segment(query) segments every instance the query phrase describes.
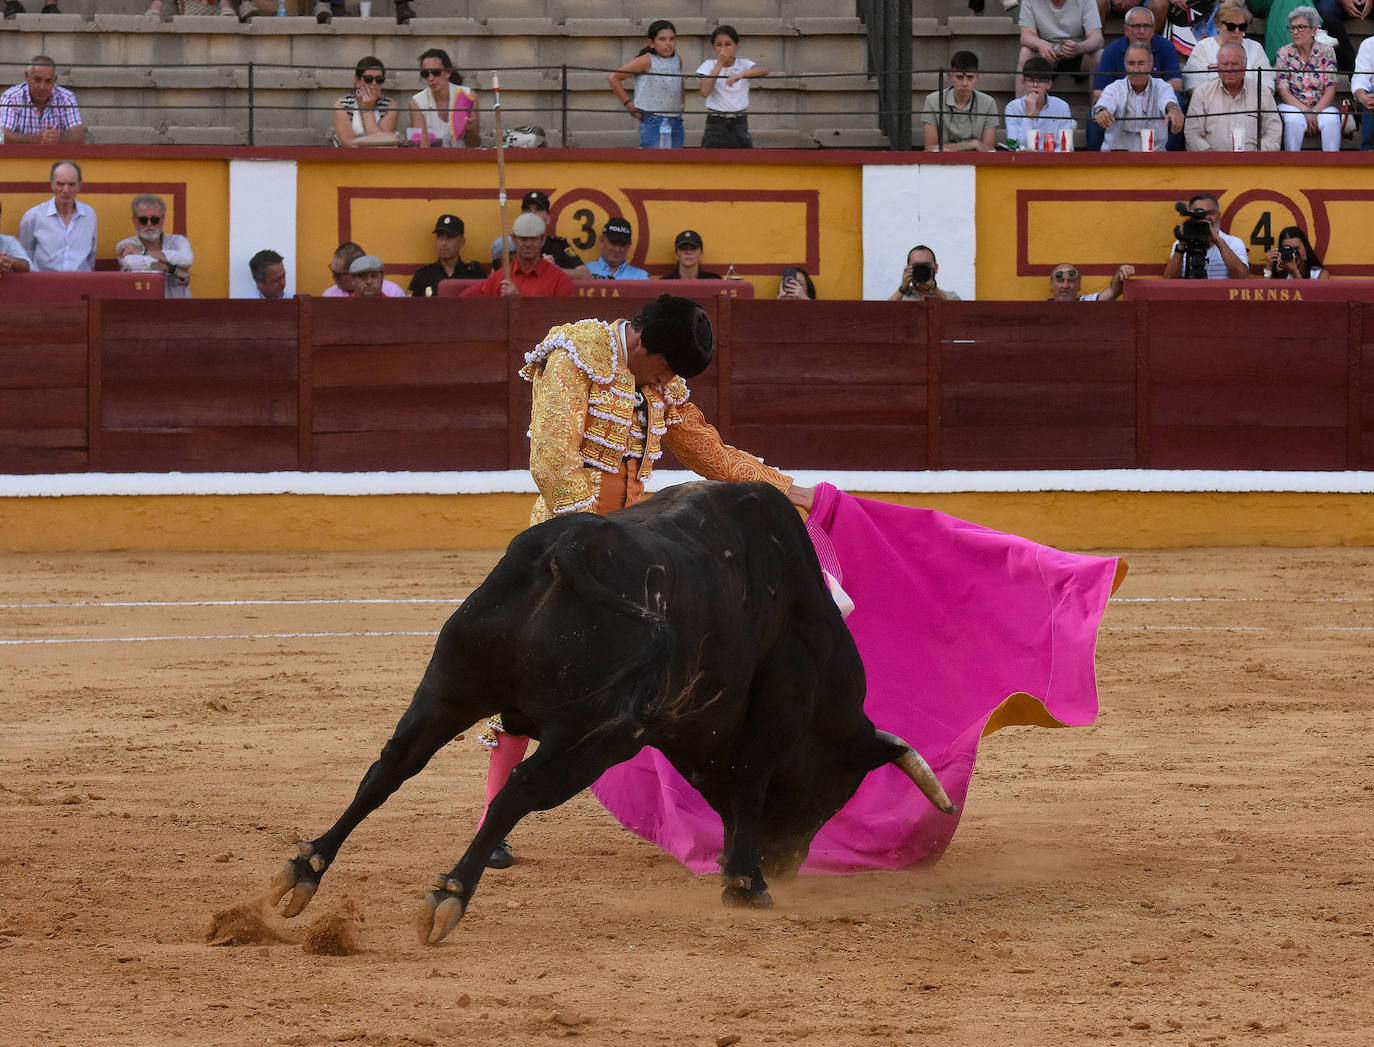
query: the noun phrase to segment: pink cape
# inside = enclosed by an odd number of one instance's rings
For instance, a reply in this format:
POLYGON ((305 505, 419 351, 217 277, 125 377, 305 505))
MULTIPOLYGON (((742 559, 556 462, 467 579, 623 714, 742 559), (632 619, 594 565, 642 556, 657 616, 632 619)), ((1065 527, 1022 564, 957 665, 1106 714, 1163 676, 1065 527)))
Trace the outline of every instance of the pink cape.
MULTIPOLYGON (((1075 726, 1092 723, 1098 711, 1093 657, 1098 625, 1108 599, 1126 573, 1118 559, 1071 554, 932 511, 855 498, 822 483, 807 524, 822 565, 836 576, 857 606, 848 620, 867 672, 866 712, 878 727, 901 736, 926 758, 953 801, 963 809, 981 736, 1008 725, 1075 726)), ((888 765, 871 773, 848 803, 816 834, 802 873, 847 873, 870 869, 898 869, 939 857, 952 839, 960 817, 939 813, 899 770, 888 765)), ((646 748, 631 760, 608 770, 593 786, 593 793, 623 826, 671 853, 697 874, 717 871, 724 833, 718 816, 657 749, 646 748)))

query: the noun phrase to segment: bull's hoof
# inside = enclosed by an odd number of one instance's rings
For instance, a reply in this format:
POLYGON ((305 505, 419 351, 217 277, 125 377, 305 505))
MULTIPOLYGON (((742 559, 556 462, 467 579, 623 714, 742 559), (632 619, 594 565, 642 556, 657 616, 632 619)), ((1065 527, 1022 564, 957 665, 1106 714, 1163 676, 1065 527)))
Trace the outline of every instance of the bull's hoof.
POLYGON ((727 883, 722 892, 722 903, 728 907, 743 907, 765 909, 773 907, 774 902, 766 887, 753 889, 746 877, 734 883, 727 883))
POLYGON ((279 912, 286 918, 296 917, 305 909, 318 889, 321 876, 326 864, 321 856, 314 854, 310 845, 303 843, 300 848, 301 852, 298 857, 288 860, 274 876, 269 887, 269 900, 275 907, 286 897, 286 904, 279 912))
POLYGON ((421 944, 436 945, 446 937, 463 918, 465 911, 465 904, 460 893, 461 885, 454 880, 441 876, 436 879, 436 888, 427 894, 416 916, 414 925, 421 944))

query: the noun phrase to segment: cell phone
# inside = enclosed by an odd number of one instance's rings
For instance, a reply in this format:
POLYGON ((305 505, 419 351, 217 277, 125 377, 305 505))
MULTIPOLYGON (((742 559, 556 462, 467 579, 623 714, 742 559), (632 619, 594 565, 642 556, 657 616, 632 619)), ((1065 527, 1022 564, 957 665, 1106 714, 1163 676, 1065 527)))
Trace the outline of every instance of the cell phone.
POLYGON ((786 284, 789 280, 800 280, 800 272, 798 268, 793 266, 784 267, 782 274, 782 283, 786 284))

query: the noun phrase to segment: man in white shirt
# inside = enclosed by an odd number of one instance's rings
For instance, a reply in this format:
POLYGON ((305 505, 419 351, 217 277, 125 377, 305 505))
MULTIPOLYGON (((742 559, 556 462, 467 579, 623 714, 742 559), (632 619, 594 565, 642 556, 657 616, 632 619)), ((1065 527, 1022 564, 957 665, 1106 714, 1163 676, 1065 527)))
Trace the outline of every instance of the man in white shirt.
MULTIPOLYGON (((1219 230, 1220 208, 1218 199, 1209 193, 1196 194, 1188 201, 1188 208, 1203 210, 1211 227, 1211 239, 1206 255, 1206 279, 1247 279, 1250 275, 1247 250, 1243 240, 1219 230)), ((1171 256, 1166 265, 1162 275, 1164 279, 1176 279, 1183 276, 1184 258, 1183 244, 1175 242, 1171 256)))
POLYGON ((1278 150, 1283 127, 1273 96, 1260 93, 1256 78, 1246 76, 1244 50, 1239 44, 1225 44, 1218 51, 1217 66, 1218 76, 1205 82, 1194 91, 1187 116, 1185 136, 1188 151, 1235 151, 1278 150))
POLYGON ((1153 139, 1151 151, 1165 150, 1168 131, 1177 132, 1183 129, 1184 116, 1172 87, 1151 75, 1154 67, 1154 56, 1149 44, 1133 43, 1127 48, 1124 61, 1127 76, 1108 85, 1092 110, 1091 116, 1105 132, 1102 150, 1145 151, 1142 132, 1151 132, 1153 139))
POLYGON ((57 161, 52 167, 49 181, 54 196, 48 201, 29 209, 21 219, 19 230, 20 243, 31 259, 35 271, 94 271, 96 258, 97 220, 93 209, 77 199, 82 183, 81 169, 73 161, 57 161))
POLYGON ((190 298, 190 268, 195 260, 189 240, 183 235, 168 232, 165 228, 166 206, 159 196, 143 193, 132 200, 132 212, 135 234, 116 243, 115 254, 122 271, 155 272, 165 275, 165 298, 190 298))
POLYGON ((1353 94, 1358 104, 1363 107, 1363 111, 1359 114, 1361 126, 1361 150, 1374 150, 1374 36, 1370 36, 1362 43, 1356 55, 1354 71, 1350 81, 1353 94))
POLYGON ((12 272, 28 272, 31 268, 31 260, 22 245, 16 237, 0 234, 0 279, 12 272))

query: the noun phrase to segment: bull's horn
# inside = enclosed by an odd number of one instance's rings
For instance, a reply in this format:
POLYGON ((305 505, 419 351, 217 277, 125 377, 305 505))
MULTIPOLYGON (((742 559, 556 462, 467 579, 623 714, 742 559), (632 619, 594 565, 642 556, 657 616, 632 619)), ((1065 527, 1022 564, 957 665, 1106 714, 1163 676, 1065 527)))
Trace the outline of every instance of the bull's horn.
POLYGON ((904 750, 902 754, 891 762, 898 767, 912 780, 935 807, 948 814, 957 813, 958 808, 950 799, 936 776, 928 764, 911 746, 898 736, 879 730, 876 735, 882 740, 898 746, 904 750))

